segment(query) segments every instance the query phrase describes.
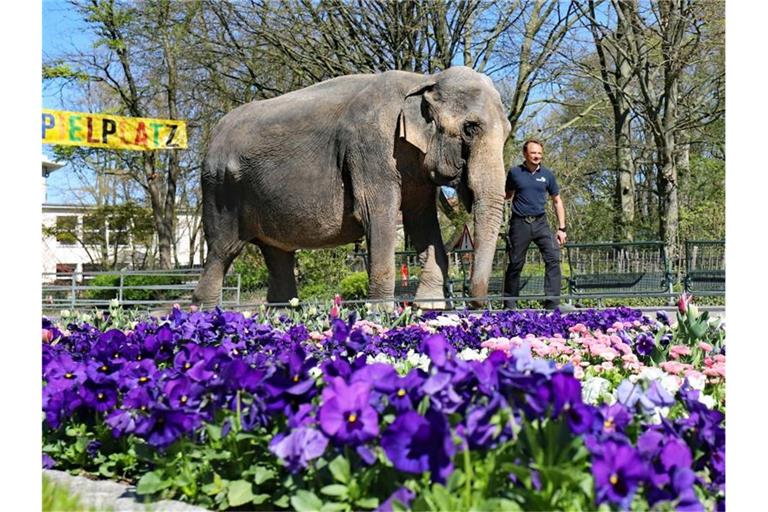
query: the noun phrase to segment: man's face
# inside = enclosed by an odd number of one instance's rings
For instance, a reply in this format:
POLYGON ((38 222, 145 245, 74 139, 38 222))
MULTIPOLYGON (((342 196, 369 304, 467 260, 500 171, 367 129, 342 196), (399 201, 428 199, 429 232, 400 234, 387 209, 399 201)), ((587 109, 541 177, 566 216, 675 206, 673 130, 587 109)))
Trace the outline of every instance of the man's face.
POLYGON ((533 143, 529 143, 526 148, 524 152, 524 157, 527 162, 535 167, 541 164, 543 156, 543 148, 539 144, 533 143))

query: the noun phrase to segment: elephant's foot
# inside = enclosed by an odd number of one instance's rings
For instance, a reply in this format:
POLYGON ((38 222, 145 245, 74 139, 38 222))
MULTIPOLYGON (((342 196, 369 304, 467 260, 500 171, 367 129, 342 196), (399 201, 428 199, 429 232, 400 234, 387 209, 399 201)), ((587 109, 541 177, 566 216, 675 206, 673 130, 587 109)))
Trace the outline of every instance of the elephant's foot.
POLYGON ((447 305, 445 300, 425 300, 416 298, 414 301, 414 307, 419 308, 423 310, 443 310, 447 309, 447 305))

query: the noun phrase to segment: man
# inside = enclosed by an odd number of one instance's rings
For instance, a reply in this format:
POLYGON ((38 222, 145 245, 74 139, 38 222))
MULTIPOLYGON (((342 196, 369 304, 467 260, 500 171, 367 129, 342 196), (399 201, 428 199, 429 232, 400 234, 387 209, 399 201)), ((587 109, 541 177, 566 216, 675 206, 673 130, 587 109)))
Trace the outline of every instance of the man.
MULTIPOLYGON (((544 306, 547 310, 558 307, 561 283, 560 254, 560 246, 564 245, 567 237, 564 206, 559 193, 559 187, 552 171, 542 166, 543 146, 541 142, 530 138, 523 145, 524 164, 510 168, 506 181, 506 199, 512 199, 512 215, 509 222, 509 262, 505 274, 504 297, 517 297, 519 293, 521 272, 523 268, 528 247, 532 241, 537 245, 542 254, 545 264, 545 273, 544 294, 553 298, 545 299, 544 306), (557 218, 557 232, 553 235, 544 213, 547 193, 551 198, 557 218)), ((511 309, 515 307, 515 299, 505 299, 505 307, 511 309)))

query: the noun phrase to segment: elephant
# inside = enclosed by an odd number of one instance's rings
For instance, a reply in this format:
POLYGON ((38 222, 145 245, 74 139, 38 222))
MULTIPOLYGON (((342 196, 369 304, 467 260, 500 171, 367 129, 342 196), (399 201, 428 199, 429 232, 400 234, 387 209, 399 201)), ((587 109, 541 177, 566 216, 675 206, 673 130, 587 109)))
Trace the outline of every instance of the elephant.
POLYGON ((203 224, 208 250, 203 270, 193 295, 193 302, 209 308, 218 302, 225 273, 248 241, 261 249, 268 271, 268 303, 285 303, 298 296, 294 271, 296 250, 334 247, 366 238, 369 257, 369 299, 394 300, 396 231, 401 214, 404 229, 418 253, 422 271, 413 304, 444 310, 448 260, 438 221, 436 199, 440 186, 452 186, 467 210, 474 213, 474 262, 470 279, 471 297, 485 297, 503 214, 505 175, 502 147, 511 130, 499 94, 490 78, 467 67, 455 66, 430 75, 396 70, 379 73, 341 76, 270 99, 255 101, 239 106, 221 118, 213 130, 201 175, 203 224))

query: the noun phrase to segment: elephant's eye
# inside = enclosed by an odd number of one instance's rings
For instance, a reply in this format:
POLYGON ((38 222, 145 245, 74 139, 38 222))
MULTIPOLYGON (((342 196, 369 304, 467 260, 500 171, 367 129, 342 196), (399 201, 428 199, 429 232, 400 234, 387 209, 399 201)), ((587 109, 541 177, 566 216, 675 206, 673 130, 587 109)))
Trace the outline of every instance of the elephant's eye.
POLYGON ((482 130, 480 124, 472 121, 468 121, 464 123, 462 131, 464 136, 468 139, 471 139, 479 135, 482 130))

